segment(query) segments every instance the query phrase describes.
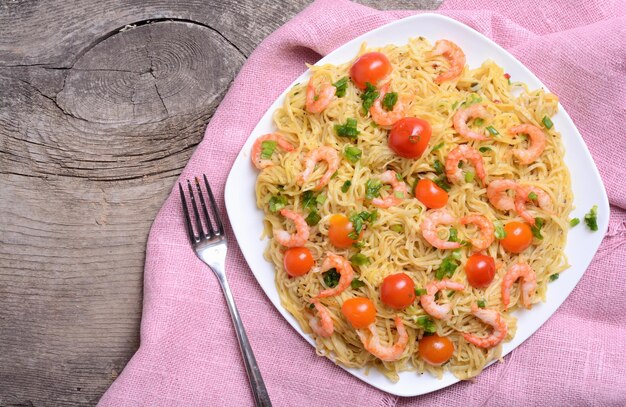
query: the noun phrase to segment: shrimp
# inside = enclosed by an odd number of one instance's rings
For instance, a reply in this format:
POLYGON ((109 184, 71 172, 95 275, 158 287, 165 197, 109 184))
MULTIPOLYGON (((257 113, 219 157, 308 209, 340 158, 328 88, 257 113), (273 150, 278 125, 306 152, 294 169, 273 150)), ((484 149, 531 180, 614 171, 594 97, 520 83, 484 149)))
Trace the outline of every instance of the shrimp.
POLYGON ((495 230, 493 223, 484 216, 482 215, 475 214, 471 215, 465 216, 458 221, 461 225, 473 224, 477 225, 480 229, 480 238, 470 239, 470 241, 477 252, 478 251, 487 249, 493 242, 495 238, 494 232, 495 230))
POLYGON ((548 194, 543 190, 541 188, 529 185, 525 185, 523 186, 519 186, 516 191, 515 204, 515 208, 519 216, 525 220, 530 224, 534 226, 535 224, 535 218, 527 211, 525 205, 525 203, 534 199, 529 198, 529 194, 535 193, 538 206, 543 210, 547 212, 552 212, 552 202, 548 194))
POLYGON ((393 193, 388 195, 384 199, 380 198, 374 198, 372 201, 373 204, 381 208, 388 208, 400 204, 404 198, 406 198, 408 191, 406 183, 397 179, 396 171, 388 170, 379 176, 379 179, 384 183, 392 184, 391 185, 393 188, 393 193))
POLYGON ((490 182, 487 189, 487 196, 492 206, 499 210, 506 211, 515 210, 514 197, 506 195, 506 190, 511 190, 516 191, 519 185, 515 181, 503 179, 499 180, 495 180, 490 182))
POLYGON ((405 116, 407 105, 409 101, 409 98, 405 96, 398 99, 394 105, 392 110, 388 111, 383 108, 382 102, 389 89, 389 82, 380 88, 380 95, 374 102, 374 103, 370 109, 371 116, 375 123, 381 126, 390 126, 405 116))
POLYGON ((398 334, 398 337, 395 343, 391 346, 385 346, 380 343, 380 339, 374 322, 367 327, 372 335, 368 338, 362 330, 357 330, 356 332, 364 346, 366 350, 378 358, 384 361, 394 361, 399 359, 406 348, 408 341, 408 334, 400 317, 396 315, 395 322, 398 334))
POLYGON ((274 165, 270 159, 261 159, 262 147, 262 143, 265 141, 271 141, 275 142, 284 150, 290 152, 296 150, 293 146, 283 138, 283 136, 278 133, 273 133, 260 136, 254 143, 252 149, 251 157, 252 161, 256 168, 261 169, 274 165))
POLYGON ((305 170, 303 171, 298 179, 298 183, 301 185, 309 178, 313 171, 317 162, 322 160, 326 161, 328 165, 328 169, 319 181, 317 187, 316 185, 315 190, 319 190, 325 186, 338 168, 340 160, 336 150, 328 146, 323 146, 310 151, 305 158, 305 170))
POLYGON ((321 298, 333 296, 339 294, 349 287, 354 277, 354 271, 349 261, 343 257, 329 252, 322 264, 321 272, 325 272, 334 267, 340 275, 340 279, 338 285, 334 288, 321 291, 315 298, 321 298))
POLYGON ((317 299, 312 299, 311 302, 315 307, 317 311, 319 316, 311 316, 309 319, 309 324, 312 329, 318 336, 323 337, 331 337, 334 331, 334 327, 331 315, 327 308, 322 305, 317 299))
POLYGON ((446 158, 445 167, 446 176, 452 183, 459 182, 462 178, 462 171, 457 164, 462 160, 471 162, 475 168, 476 174, 485 185, 486 174, 482 156, 477 150, 463 143, 451 151, 446 158))
POLYGON ((439 291, 446 289, 457 291, 461 291, 465 288, 463 284, 446 279, 439 281, 433 281, 427 284, 426 287, 427 294, 420 296, 420 303, 422 307, 428 314, 437 319, 447 320, 450 316, 449 313, 451 308, 450 304, 437 304, 435 301, 435 294, 439 291))
POLYGON ((535 273, 529 265, 523 262, 513 264, 507 271, 502 282, 501 293, 502 301, 505 309, 508 309, 510 302, 510 288, 518 278, 522 278, 521 291, 521 297, 523 305, 529 310, 531 306, 531 298, 533 295, 537 286, 535 273))
POLYGON ((435 247, 441 249, 456 249, 462 246, 459 242, 451 242, 442 240, 438 235, 436 229, 440 225, 450 225, 455 223, 456 219, 445 209, 430 212, 422 222, 420 227, 424 238, 426 240, 435 247))
POLYGON ((448 71, 442 73, 433 80, 439 84, 445 81, 454 79, 460 76, 465 66, 466 60, 465 55, 461 49, 453 42, 446 40, 437 40, 434 49, 429 54, 430 57, 442 55, 448 59, 450 64, 448 71))
POLYGON ((292 235, 288 232, 284 230, 273 230, 274 238, 282 245, 288 247, 299 247, 305 244, 309 237, 309 227, 304 218, 301 214, 292 211, 288 209, 282 209, 279 213, 283 216, 294 221, 296 228, 296 233, 292 235))
POLYGON ((481 348, 490 348, 499 344, 506 337, 508 329, 506 322, 502 317, 500 313, 491 309, 483 309, 478 307, 476 303, 472 303, 471 310, 472 314, 487 324, 493 327, 492 333, 483 338, 477 336, 469 333, 462 333, 465 340, 481 348))
POLYGON ((458 110, 453 117, 453 127, 463 137, 470 140, 485 140, 490 139, 486 136, 473 131, 468 127, 467 123, 469 119, 480 118, 485 119, 489 117, 489 114, 483 105, 475 104, 467 108, 458 110))
POLYGON ((530 144, 527 150, 515 149, 512 152, 521 164, 530 164, 536 160, 544 151, 546 143, 546 138, 544 132, 539 128, 533 125, 527 124, 522 124, 509 129, 509 134, 516 135, 522 133, 528 134, 530 144))
POLYGON ((328 78, 323 78, 319 84, 320 88, 319 93, 316 93, 317 90, 313 80, 315 78, 311 78, 306 89, 306 104, 305 102, 306 110, 310 113, 320 113, 330 104, 336 92, 336 88, 332 84, 328 78))

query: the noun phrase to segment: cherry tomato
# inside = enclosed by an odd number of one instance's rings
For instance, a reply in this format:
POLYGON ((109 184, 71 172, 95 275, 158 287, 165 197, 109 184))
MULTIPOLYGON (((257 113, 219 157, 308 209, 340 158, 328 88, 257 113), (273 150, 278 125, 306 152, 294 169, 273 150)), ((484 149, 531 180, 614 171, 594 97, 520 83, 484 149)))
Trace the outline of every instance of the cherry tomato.
POLYGON ((337 214, 330 217, 330 225, 328 231, 328 235, 331 242, 336 248, 348 248, 359 239, 352 239, 348 236, 353 232, 353 225, 345 215, 337 214))
POLYGON ((369 298, 356 297, 357 298, 352 298, 345 301, 342 306, 342 312, 354 328, 360 329, 368 327, 371 323, 375 322, 376 314, 375 304, 369 298))
POLYGON ((418 347, 419 353, 424 361, 434 366, 439 366, 448 361, 452 356, 454 352, 454 346, 451 340, 446 337, 441 337, 437 335, 432 335, 426 336, 419 340, 418 347))
POLYGON ((527 223, 517 222, 510 222, 503 227, 506 233, 506 237, 499 242, 506 251, 513 253, 519 253, 523 251, 531 245, 533 237, 531 229, 527 223))
POLYGON ((307 273, 312 267, 314 263, 313 257, 309 249, 302 247, 294 247, 285 251, 284 256, 284 267, 287 273, 288 274, 293 277, 301 276, 307 273))
POLYGON ((383 281, 380 288, 381 294, 381 301, 386 305, 394 309, 402 309, 412 304, 416 298, 414 281, 405 273, 398 273, 387 276, 383 281))
POLYGON ((494 257, 477 253, 473 253, 469 258, 465 266, 465 270, 468 282, 473 288, 485 288, 490 285, 495 275, 496 270, 494 257))
POLYGON ((373 85, 376 86, 379 81, 387 76, 391 73, 392 69, 390 62, 384 54, 377 52, 371 52, 363 55, 355 61, 350 70, 350 76, 353 82, 360 90, 365 90, 367 81, 373 85))
POLYGON ((430 179, 425 178, 418 181, 414 193, 416 198, 428 208, 433 209, 438 209, 443 207, 447 204, 448 198, 448 193, 437 185, 430 179))
POLYGON ((427 147, 431 136, 431 126, 427 121, 413 117, 406 117, 397 121, 390 130, 388 144, 391 149, 398 155, 405 158, 419 158, 423 153, 427 147))

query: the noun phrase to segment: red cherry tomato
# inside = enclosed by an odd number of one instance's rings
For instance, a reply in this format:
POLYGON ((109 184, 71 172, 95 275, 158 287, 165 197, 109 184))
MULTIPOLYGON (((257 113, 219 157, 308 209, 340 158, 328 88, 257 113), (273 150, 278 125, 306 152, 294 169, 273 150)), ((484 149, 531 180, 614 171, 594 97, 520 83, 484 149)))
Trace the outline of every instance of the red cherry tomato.
POLYGON ((294 247, 285 251, 284 256, 284 267, 287 273, 288 274, 293 277, 301 276, 307 273, 312 267, 314 263, 313 257, 309 249, 302 247, 294 247))
POLYGON ((425 178, 418 181, 414 193, 416 198, 428 208, 433 209, 438 209, 443 207, 447 204, 448 198, 448 193, 437 185, 430 179, 425 178))
POLYGON ((424 361, 434 366, 439 366, 448 361, 452 356, 454 352, 454 346, 451 340, 446 337, 441 337, 437 335, 432 335, 426 336, 419 340, 418 346, 419 354, 424 361))
POLYGON ((371 52, 363 55, 355 61, 350 70, 350 76, 353 82, 360 90, 365 90, 367 81, 373 85, 376 86, 378 82, 388 76, 392 70, 391 64, 385 55, 379 52, 371 52))
POLYGON ((505 250, 512 253, 519 253, 523 251, 531 245, 533 237, 531 228, 527 223, 517 222, 513 221, 505 225, 504 229, 507 235, 499 242, 505 250))
POLYGON ((465 270, 468 282, 472 287, 479 288, 485 288, 489 286, 493 280, 496 270, 494 257, 477 253, 473 253, 469 258, 465 266, 465 270))
POLYGON ((342 312, 354 328, 361 329, 366 328, 375 321, 376 311, 374 303, 369 298, 355 297, 357 298, 352 298, 345 301, 342 306, 342 312))
POLYGON ((328 231, 328 235, 331 243, 338 248, 348 248, 357 241, 348 237, 353 231, 353 225, 345 215, 337 214, 330 217, 330 225, 328 231))
POLYGON ((405 273, 398 273, 387 276, 383 281, 380 288, 381 294, 381 301, 386 305, 394 309, 402 309, 412 304, 416 298, 414 281, 405 273))
POLYGON ((405 158, 419 158, 423 153, 427 147, 432 133, 430 124, 426 121, 415 117, 405 117, 396 122, 390 130, 388 144, 391 149, 398 155, 405 158))

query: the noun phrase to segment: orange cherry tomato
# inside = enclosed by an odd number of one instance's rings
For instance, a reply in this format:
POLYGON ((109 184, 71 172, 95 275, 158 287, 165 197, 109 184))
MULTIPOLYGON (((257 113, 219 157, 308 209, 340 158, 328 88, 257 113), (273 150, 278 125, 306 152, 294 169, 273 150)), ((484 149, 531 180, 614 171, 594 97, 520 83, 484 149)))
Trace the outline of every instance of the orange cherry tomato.
POLYGON ((383 281, 380 288, 381 301, 386 305, 394 309, 402 309, 410 305, 414 302, 416 296, 415 291, 415 286, 413 281, 406 273, 398 273, 387 276, 383 281))
POLYGON ((493 257, 474 252, 469 258, 465 266, 465 270, 468 282, 473 288, 485 288, 489 286, 493 280, 496 272, 495 261, 493 257))
POLYGON ((345 215, 337 214, 330 217, 330 225, 328 231, 328 235, 331 242, 336 248, 348 248, 359 239, 351 239, 349 235, 354 232, 353 225, 345 215))
POLYGON ((430 140, 432 131, 430 125, 427 121, 413 117, 406 117, 397 121, 392 127, 389 134, 388 144, 391 149, 398 155, 405 158, 415 159, 420 157, 427 147, 430 140))
POLYGON ((441 337, 437 335, 432 335, 426 336, 419 340, 418 347, 419 353, 423 360, 433 366, 439 366, 448 361, 452 356, 454 352, 454 346, 451 340, 446 337, 441 337))
POLYGON ((354 328, 361 329, 366 328, 375 321, 376 315, 376 311, 374 303, 369 298, 357 297, 356 298, 352 298, 345 301, 342 306, 342 312, 354 328))
POLYGON ((415 188, 414 196, 428 208, 433 209, 438 209, 443 207, 447 204, 448 198, 448 193, 437 185, 430 179, 425 178, 419 180, 415 188))
POLYGON ((350 70, 350 76, 352 81, 359 89, 364 90, 368 82, 375 86, 379 83, 378 82, 388 76, 392 70, 391 64, 385 55, 379 52, 372 52, 361 55, 353 64, 350 70))
POLYGON ((284 267, 287 273, 288 274, 293 277, 301 276, 307 273, 312 267, 314 263, 314 260, 310 250, 304 247, 294 247, 285 251, 284 256, 284 267))
POLYGON ((504 229, 507 235, 499 242, 505 250, 512 253, 519 253, 523 251, 531 245, 533 237, 531 228, 527 223, 517 222, 513 221, 505 225, 504 229))

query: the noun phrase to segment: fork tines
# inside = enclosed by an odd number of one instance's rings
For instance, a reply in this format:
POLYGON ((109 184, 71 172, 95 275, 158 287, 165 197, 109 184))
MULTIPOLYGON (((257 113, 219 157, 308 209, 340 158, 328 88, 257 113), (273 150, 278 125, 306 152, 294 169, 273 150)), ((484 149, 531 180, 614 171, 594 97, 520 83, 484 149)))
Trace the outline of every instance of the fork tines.
POLYGON ((206 175, 203 174, 204 183, 210 202, 212 217, 210 216, 205 201, 203 192, 198 177, 194 178, 198 196, 202 212, 199 212, 194 193, 190 180, 187 180, 187 185, 189 192, 189 196, 192 206, 193 212, 193 216, 189 214, 189 209, 182 184, 179 181, 179 190, 183 207, 187 230, 192 243, 197 243, 204 239, 210 239, 216 236, 224 236, 224 230, 215 199, 208 181, 206 175), (192 217, 195 221, 197 236, 194 231, 192 217), (217 228, 214 227, 211 221, 212 218, 217 228), (203 227, 203 222, 206 226, 206 233, 203 227))

